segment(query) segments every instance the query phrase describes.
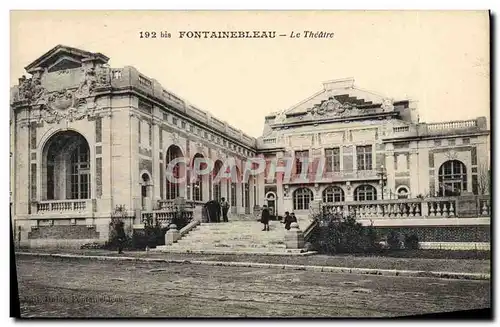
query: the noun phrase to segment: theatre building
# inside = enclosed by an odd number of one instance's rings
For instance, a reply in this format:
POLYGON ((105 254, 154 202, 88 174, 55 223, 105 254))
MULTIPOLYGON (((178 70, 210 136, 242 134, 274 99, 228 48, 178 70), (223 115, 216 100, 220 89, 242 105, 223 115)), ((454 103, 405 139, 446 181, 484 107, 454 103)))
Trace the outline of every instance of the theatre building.
POLYGON ((263 136, 255 139, 174 94, 151 77, 145 76, 133 67, 112 68, 106 55, 58 45, 24 68, 30 77, 19 77, 19 84, 11 89, 11 203, 15 240, 22 246, 75 245, 108 239, 110 217, 117 206, 125 206, 129 230, 142 224, 145 217, 152 217, 167 224, 172 214, 172 202, 183 197, 193 208, 193 219, 202 219, 202 203, 227 198, 231 206, 230 219, 246 219, 255 224, 253 214, 266 203, 275 215, 282 215, 286 211, 294 211, 299 217, 306 217, 315 209, 333 212, 353 213, 361 223, 373 222, 379 228, 416 228, 431 242, 489 242, 490 212, 489 181, 489 131, 485 117, 464 121, 419 123, 417 110, 413 102, 403 99, 391 99, 356 88, 350 79, 326 82, 316 94, 289 109, 265 116, 263 136), (242 176, 249 158, 259 157, 278 164, 288 157, 292 162, 291 179, 283 179, 280 174, 265 174, 235 179, 216 179, 216 173, 228 167, 242 176), (213 162, 212 173, 189 178, 194 158, 206 158, 213 162), (180 157, 188 159, 188 164, 175 166, 174 173, 189 177, 181 183, 172 183, 167 175, 169 161, 180 157), (322 178, 313 178, 317 173, 317 164, 307 164, 303 158, 313 162, 324 157, 322 178))

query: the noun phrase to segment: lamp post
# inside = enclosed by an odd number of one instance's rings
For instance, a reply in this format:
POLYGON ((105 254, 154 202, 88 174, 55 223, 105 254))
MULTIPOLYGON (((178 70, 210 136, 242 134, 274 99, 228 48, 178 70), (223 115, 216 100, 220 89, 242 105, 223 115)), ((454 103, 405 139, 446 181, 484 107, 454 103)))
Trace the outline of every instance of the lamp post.
POLYGON ((385 168, 382 164, 380 167, 380 171, 378 173, 379 177, 380 175, 381 193, 381 199, 384 200, 384 192, 385 182, 386 184, 387 173, 385 168))

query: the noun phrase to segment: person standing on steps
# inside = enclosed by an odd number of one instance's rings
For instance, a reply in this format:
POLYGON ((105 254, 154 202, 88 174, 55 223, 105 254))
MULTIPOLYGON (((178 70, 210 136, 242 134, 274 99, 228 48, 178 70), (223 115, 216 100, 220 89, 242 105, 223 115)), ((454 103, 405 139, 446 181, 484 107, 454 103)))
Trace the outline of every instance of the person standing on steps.
POLYGON ((287 211, 286 210, 285 215, 283 222, 285 224, 285 228, 286 230, 290 230, 290 227, 293 219, 289 212, 287 211))
POLYGON ((298 221, 295 215, 296 214, 292 212, 291 215, 291 223, 298 223, 298 221))
POLYGON ((264 226, 264 229, 261 231, 269 231, 269 226, 270 214, 267 205, 264 205, 262 210, 261 217, 261 222, 264 226))
POLYGON ((228 222, 228 218, 227 214, 230 206, 228 202, 226 201, 224 197, 222 197, 221 200, 221 205, 223 220, 224 222, 228 222))

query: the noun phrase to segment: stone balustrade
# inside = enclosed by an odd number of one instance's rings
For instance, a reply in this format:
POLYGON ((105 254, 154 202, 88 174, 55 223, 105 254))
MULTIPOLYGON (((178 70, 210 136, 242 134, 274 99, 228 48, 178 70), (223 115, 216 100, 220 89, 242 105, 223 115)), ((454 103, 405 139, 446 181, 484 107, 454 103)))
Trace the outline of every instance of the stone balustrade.
POLYGON ((409 126, 397 126, 399 127, 394 127, 393 130, 394 133, 408 132, 409 130, 409 126))
MULTIPOLYGON (((178 204, 173 200, 158 200, 158 209, 150 211, 141 211, 141 223, 145 225, 148 221, 154 225, 158 222, 163 226, 169 226, 178 211, 178 204)), ((184 201, 183 204, 183 213, 189 222, 194 218, 195 205, 199 205, 192 201, 184 201)))
POLYGON ((463 121, 454 121, 438 123, 433 123, 427 124, 428 131, 429 130, 439 130, 458 129, 476 127, 477 127, 477 121, 475 120, 465 120, 463 121))
MULTIPOLYGON (((443 217, 448 218, 467 216, 461 214, 458 209, 462 197, 431 197, 432 198, 396 199, 370 201, 348 202, 322 203, 322 210, 323 214, 341 214, 345 216, 352 215, 357 219, 403 218, 421 217, 443 217)), ((477 197, 477 202, 474 211, 478 214, 474 216, 490 216, 491 212, 490 198, 486 196, 482 197, 477 197)))
POLYGON ((92 211, 92 200, 88 199, 81 200, 60 200, 42 201, 34 203, 35 211, 36 214, 55 213, 72 213, 85 212, 92 211))

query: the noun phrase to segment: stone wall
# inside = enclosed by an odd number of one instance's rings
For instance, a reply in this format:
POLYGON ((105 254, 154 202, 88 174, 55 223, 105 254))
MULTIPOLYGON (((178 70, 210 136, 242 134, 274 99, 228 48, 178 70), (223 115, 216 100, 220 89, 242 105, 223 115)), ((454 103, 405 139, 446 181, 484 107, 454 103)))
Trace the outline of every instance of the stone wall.
POLYGON ((91 229, 85 225, 56 225, 52 226, 40 226, 32 231, 28 232, 28 239, 98 239, 100 234, 96 230, 94 225, 91 229))
POLYGON ((470 226, 463 225, 461 226, 431 226, 387 227, 375 227, 378 235, 381 236, 386 235, 391 231, 397 232, 403 234, 415 234, 418 236, 419 242, 490 242, 490 225, 475 225, 477 226, 469 225, 470 226))

